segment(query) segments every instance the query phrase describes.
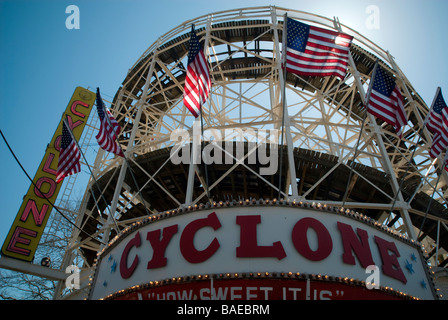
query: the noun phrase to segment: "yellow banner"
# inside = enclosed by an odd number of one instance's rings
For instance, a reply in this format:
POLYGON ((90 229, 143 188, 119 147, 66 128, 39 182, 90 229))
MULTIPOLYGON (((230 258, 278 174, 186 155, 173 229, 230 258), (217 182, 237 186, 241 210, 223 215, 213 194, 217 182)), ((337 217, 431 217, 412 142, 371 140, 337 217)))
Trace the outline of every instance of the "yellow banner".
POLYGON ((58 163, 61 137, 62 133, 62 119, 67 118, 71 129, 78 142, 95 102, 96 94, 81 87, 77 87, 51 141, 46 150, 45 155, 36 173, 33 181, 36 187, 32 183, 24 198, 23 202, 5 241, 2 248, 2 255, 30 262, 34 259, 34 255, 48 220, 52 207, 46 198, 53 204, 56 200, 62 183, 56 184, 56 174, 58 163))

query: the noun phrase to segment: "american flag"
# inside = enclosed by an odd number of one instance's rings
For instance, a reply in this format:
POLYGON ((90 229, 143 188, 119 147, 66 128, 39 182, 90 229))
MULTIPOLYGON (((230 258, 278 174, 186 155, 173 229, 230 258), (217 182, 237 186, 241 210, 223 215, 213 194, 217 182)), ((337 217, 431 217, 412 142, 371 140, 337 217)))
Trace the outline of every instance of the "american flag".
POLYGON ((62 128, 62 133, 60 149, 60 153, 58 163, 56 182, 59 183, 67 176, 78 173, 80 170, 80 162, 79 162, 81 155, 76 143, 73 139, 68 126, 64 118, 62 128))
POLYGON ((285 67, 287 71, 300 75, 311 76, 336 76, 342 79, 344 78, 347 70, 349 50, 353 37, 346 34, 333 31, 305 24, 290 18, 286 18, 286 56, 285 67))
POLYGON ((370 95, 368 101, 367 109, 369 113, 381 119, 394 127, 397 134, 401 139, 402 133, 401 127, 407 124, 407 120, 406 113, 404 109, 403 100, 401 93, 392 76, 391 76, 377 63, 374 70, 371 81, 370 95))
POLYGON ((442 93, 440 88, 438 88, 433 103, 431 111, 428 116, 427 120, 425 120, 427 128, 433 133, 433 142, 431 147, 430 156, 433 158, 437 158, 443 151, 447 149, 448 145, 448 108, 443 98, 442 93))
POLYGON ((211 80, 207 63, 205 56, 194 29, 194 24, 192 28, 189 46, 187 73, 185 83, 183 100, 184 104, 191 112, 196 117, 198 117, 201 111, 202 104, 207 100, 211 87, 211 80))
POLYGON ((96 102, 98 115, 100 120, 100 128, 99 132, 96 136, 99 146, 103 149, 107 151, 115 154, 119 156, 124 157, 123 151, 120 146, 116 140, 120 132, 120 127, 116 120, 110 112, 105 106, 101 98, 99 88, 97 88, 96 102))

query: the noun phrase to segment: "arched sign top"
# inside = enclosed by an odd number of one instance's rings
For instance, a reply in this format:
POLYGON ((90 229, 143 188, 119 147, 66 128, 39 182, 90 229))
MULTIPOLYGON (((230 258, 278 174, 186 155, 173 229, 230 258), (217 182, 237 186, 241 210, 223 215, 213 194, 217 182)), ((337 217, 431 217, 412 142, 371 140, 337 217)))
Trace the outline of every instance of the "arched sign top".
MULTIPOLYGON (((201 282, 205 287, 193 289, 195 282, 214 279, 242 280, 262 274, 264 279, 291 278, 298 280, 321 280, 328 284, 321 297, 337 299, 336 290, 345 290, 337 285, 333 293, 331 287, 337 283, 354 284, 366 294, 358 293, 360 298, 366 298, 373 292, 366 289, 369 268, 377 267, 379 282, 376 294, 380 293, 410 298, 435 299, 431 280, 419 243, 398 235, 362 214, 314 204, 295 203, 269 204, 262 200, 257 202, 223 203, 201 209, 174 210, 139 221, 116 237, 99 257, 90 292, 90 299, 114 298, 145 299, 161 298, 163 289, 165 296, 170 292, 168 285, 176 285, 177 290, 193 293, 198 299, 207 299, 208 282, 201 282)), ((282 288, 272 287, 272 295, 266 294, 265 299, 277 299, 276 291, 281 296, 282 288)), ((226 281, 222 290, 233 283, 226 281)), ((316 284, 303 281, 303 286, 316 284)), ((252 297, 261 298, 261 293, 252 297)), ((304 298, 296 295, 297 299, 304 298)))

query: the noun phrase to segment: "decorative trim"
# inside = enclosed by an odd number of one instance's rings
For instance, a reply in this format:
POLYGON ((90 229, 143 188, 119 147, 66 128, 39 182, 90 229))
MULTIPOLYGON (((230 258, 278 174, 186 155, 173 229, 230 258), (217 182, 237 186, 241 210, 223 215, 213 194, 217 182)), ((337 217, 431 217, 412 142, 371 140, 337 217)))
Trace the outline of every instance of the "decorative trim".
MULTIPOLYGON (((418 241, 409 238, 409 237, 398 232, 365 215, 343 207, 336 207, 314 202, 307 202, 282 199, 279 200, 275 199, 250 199, 235 201, 223 201, 201 204, 190 205, 184 208, 179 208, 144 217, 140 220, 125 228, 117 235, 98 253, 93 267, 95 271, 89 282, 89 288, 91 289, 96 275, 98 262, 110 252, 120 240, 136 230, 144 226, 161 220, 180 215, 203 210, 255 206, 274 206, 296 208, 323 211, 338 215, 342 215, 372 226, 383 232, 388 234, 401 241, 420 249, 423 257, 427 257, 426 251, 423 245, 418 241)), ((191 275, 157 281, 152 281, 143 285, 134 286, 125 290, 121 290, 104 298, 105 299, 112 299, 118 295, 121 295, 138 290, 171 283, 181 283, 207 279, 212 276, 214 279, 257 278, 264 277, 277 278, 275 279, 288 277, 292 278, 340 282, 352 285, 365 286, 365 282, 360 280, 324 275, 304 274, 288 272, 287 273, 269 272, 255 273, 251 273, 231 274, 191 275)), ((388 287, 381 287, 379 290, 399 296, 408 299, 420 299, 388 287)), ((428 265, 427 270, 432 282, 430 285, 434 286, 434 273, 428 265)))
MULTIPOLYGON (((249 280, 254 279, 275 279, 279 280, 283 279, 323 281, 343 284, 351 286, 366 287, 366 282, 356 279, 345 277, 337 277, 328 275, 314 274, 307 274, 296 272, 270 272, 267 271, 263 272, 237 273, 204 274, 175 277, 158 281, 151 281, 145 284, 137 285, 126 289, 120 290, 103 298, 102 300, 112 300, 124 295, 142 290, 173 284, 182 284, 191 283, 197 281, 212 280, 224 280, 245 279, 249 280)), ((420 298, 415 297, 389 287, 384 287, 382 286, 378 289, 371 289, 374 290, 379 290, 384 293, 401 298, 405 300, 420 300, 420 298)))

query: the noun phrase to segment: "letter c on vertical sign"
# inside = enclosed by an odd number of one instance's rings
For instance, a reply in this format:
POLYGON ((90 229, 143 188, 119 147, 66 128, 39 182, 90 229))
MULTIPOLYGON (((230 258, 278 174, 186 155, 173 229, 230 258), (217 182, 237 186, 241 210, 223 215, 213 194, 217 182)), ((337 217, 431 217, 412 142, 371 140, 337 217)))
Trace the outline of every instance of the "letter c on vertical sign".
POLYGON ((130 240, 123 251, 120 262, 120 273, 122 278, 125 279, 129 278, 133 273, 139 262, 139 260, 138 255, 135 256, 133 261, 130 267, 128 269, 127 262, 129 253, 133 246, 134 247, 140 247, 141 243, 140 233, 138 232, 137 232, 134 238, 130 240))
POLYGON ((322 223, 317 220, 313 218, 303 218, 297 222, 293 229, 292 234, 292 241, 294 246, 298 252, 306 258, 312 261, 320 261, 326 258, 331 252, 333 247, 332 240, 331 236, 326 228, 322 223), (310 247, 307 236, 307 232, 309 228, 314 229, 317 235, 318 243, 318 247, 316 250, 312 250, 310 247))
POLYGON ((82 118, 85 118, 86 116, 85 114, 76 110, 77 106, 80 105, 85 108, 89 108, 89 104, 82 101, 76 100, 78 101, 74 101, 70 109, 74 115, 76 115, 82 118))
POLYGON ((215 237, 207 248, 201 251, 196 249, 194 245, 194 236, 198 230, 204 227, 211 227, 215 230, 219 229, 222 226, 215 212, 213 212, 205 218, 195 220, 191 222, 185 227, 180 239, 180 250, 183 256, 188 262, 193 263, 199 263, 203 262, 208 259, 217 251, 220 246, 219 242, 215 237))

